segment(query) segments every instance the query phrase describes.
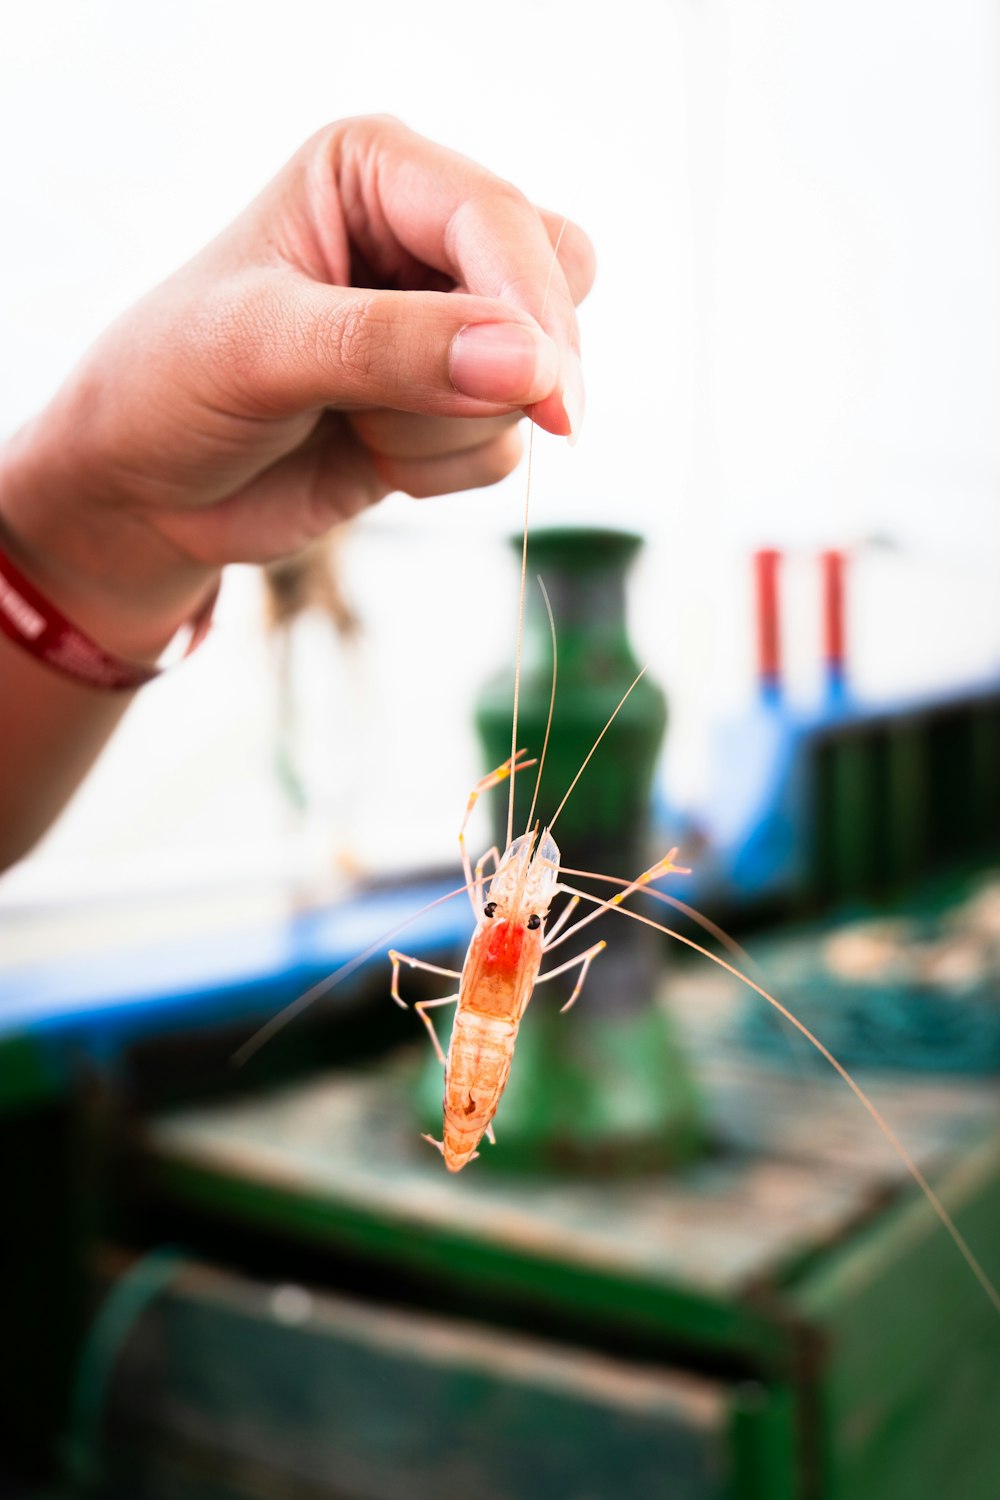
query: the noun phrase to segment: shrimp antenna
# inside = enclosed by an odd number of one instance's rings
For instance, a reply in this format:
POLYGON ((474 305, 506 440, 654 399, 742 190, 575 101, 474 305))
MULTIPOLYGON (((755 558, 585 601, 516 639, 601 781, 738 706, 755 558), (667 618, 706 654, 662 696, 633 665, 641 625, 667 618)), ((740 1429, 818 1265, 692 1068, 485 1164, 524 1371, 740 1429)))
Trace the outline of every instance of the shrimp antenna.
MULTIPOLYGON (((741 944, 708 916, 686 902, 649 884, 643 883, 640 888, 641 894, 671 907, 700 926, 720 943, 737 962, 759 974, 761 973, 759 965, 741 944)), ((593 871, 580 870, 560 865, 560 875, 583 877, 622 888, 630 895, 635 888, 635 882, 593 871)), ((574 937, 573 929, 547 946, 547 953, 561 944, 566 936, 574 937)), ((690 871, 673 866, 666 873, 690 874, 690 871)))
POLYGON ((552 648, 552 673, 549 708, 543 744, 536 775, 533 797, 526 824, 525 832, 530 831, 535 812, 553 720, 557 680, 557 639, 554 618, 549 596, 541 576, 536 574, 548 617, 552 648))
POLYGON ((364 949, 279 1011, 234 1052, 230 1060, 232 1066, 241 1067, 281 1030, 310 1006, 332 990, 376 953, 397 934, 426 913, 472 888, 466 883, 424 905, 402 921, 382 934, 364 949))
MULTIPOLYGON (((515 659, 515 678, 513 702, 511 763, 506 836, 506 847, 512 842, 516 775, 514 763, 517 747, 524 608, 525 601, 531 490, 535 424, 531 421, 529 430, 523 522, 518 613, 515 659)), ((567 216, 563 221, 554 245, 539 315, 539 323, 544 317, 560 246, 569 221, 567 216)))
POLYGON ((1000 1295, 922 1170, 878 1108, 848 1071, 818 1037, 785 1006, 756 982, 733 965, 692 939, 620 904, 622 893, 609 901, 578 889, 562 885, 564 891, 591 903, 598 908, 574 926, 575 931, 608 910, 615 910, 624 916, 660 931, 704 956, 754 991, 770 1005, 810 1043, 841 1078, 874 1121, 908 1171, 990 1301, 995 1311, 1000 1315, 1000 1295))
POLYGON ((547 826, 550 831, 560 815, 593 755, 627 700, 647 671, 648 667, 644 666, 629 687, 610 716, 578 770, 557 809, 547 826))

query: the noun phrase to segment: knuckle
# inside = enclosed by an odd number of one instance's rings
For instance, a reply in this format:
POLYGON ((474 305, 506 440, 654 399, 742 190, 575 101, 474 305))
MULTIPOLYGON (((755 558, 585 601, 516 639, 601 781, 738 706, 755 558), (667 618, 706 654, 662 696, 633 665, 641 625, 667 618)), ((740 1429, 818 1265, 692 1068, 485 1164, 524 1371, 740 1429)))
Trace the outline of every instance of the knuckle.
POLYGON ((521 218, 526 214, 534 215, 535 211, 525 194, 511 182, 478 167, 471 167, 467 173, 463 192, 453 211, 444 231, 444 243, 450 260, 455 264, 460 264, 459 246, 470 235, 475 238, 484 234, 491 237, 498 226, 521 218))
POLYGON ((367 386, 372 383, 376 370, 392 353, 391 323, 377 296, 355 296, 336 305, 318 317, 310 333, 313 344, 311 352, 319 366, 356 386, 367 386))
POLYGON ((369 114, 350 117, 340 122, 338 127, 330 127, 350 131, 368 140, 390 136, 407 135, 412 133, 399 117, 389 112, 378 112, 369 114))
POLYGON ((527 195, 510 180, 487 173, 486 193, 495 204, 501 207, 514 208, 518 213, 525 212, 534 216, 535 209, 527 195))
POLYGON ((364 377, 370 375, 373 350, 373 327, 375 320, 371 301, 366 298, 351 301, 318 320, 316 329, 317 355, 364 377))
POLYGON ((389 112, 347 116, 329 122, 318 130, 306 143, 306 151, 318 151, 323 157, 336 156, 345 144, 348 149, 359 145, 364 149, 391 138, 410 133, 402 121, 389 112))

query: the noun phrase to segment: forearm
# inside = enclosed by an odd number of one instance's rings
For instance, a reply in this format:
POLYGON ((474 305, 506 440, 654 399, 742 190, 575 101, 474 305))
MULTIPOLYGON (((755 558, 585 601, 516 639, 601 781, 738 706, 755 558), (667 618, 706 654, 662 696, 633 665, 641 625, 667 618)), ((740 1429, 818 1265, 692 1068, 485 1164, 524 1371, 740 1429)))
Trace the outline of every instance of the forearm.
POLYGON ((0 634, 0 869, 5 869, 25 855, 49 827, 82 780, 130 703, 133 694, 104 692, 79 685, 51 670, 0 634))
MULTIPOLYGON (((106 651, 133 663, 153 664, 179 625, 192 616, 217 574, 176 556, 130 516, 105 507, 89 492, 87 466, 71 462, 58 397, 52 408, 0 452, 0 544, 16 566, 53 605, 106 651)), ((0 633, 0 870, 20 859, 45 832, 81 782, 134 697, 134 692, 113 691, 72 680, 0 633)))

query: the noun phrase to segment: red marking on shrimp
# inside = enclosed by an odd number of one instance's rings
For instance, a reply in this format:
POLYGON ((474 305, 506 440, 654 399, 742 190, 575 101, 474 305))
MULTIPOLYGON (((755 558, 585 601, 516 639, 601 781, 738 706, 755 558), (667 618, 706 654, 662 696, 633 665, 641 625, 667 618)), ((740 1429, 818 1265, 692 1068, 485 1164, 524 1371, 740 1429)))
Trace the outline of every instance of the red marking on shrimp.
POLYGON ((524 927, 517 923, 501 920, 490 930, 485 956, 485 964, 489 969, 514 972, 520 964, 524 939, 524 927))

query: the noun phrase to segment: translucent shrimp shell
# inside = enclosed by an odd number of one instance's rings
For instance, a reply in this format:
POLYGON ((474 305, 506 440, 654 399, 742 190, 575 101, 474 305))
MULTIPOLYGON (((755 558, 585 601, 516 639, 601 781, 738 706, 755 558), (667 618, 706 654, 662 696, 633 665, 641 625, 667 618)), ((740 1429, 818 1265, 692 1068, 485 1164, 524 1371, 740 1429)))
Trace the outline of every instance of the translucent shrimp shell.
POLYGON ((536 846, 536 831, 515 838, 504 854, 489 887, 488 900, 496 903, 501 915, 512 919, 520 913, 545 915, 558 887, 560 852, 553 837, 547 830, 543 830, 536 846))

